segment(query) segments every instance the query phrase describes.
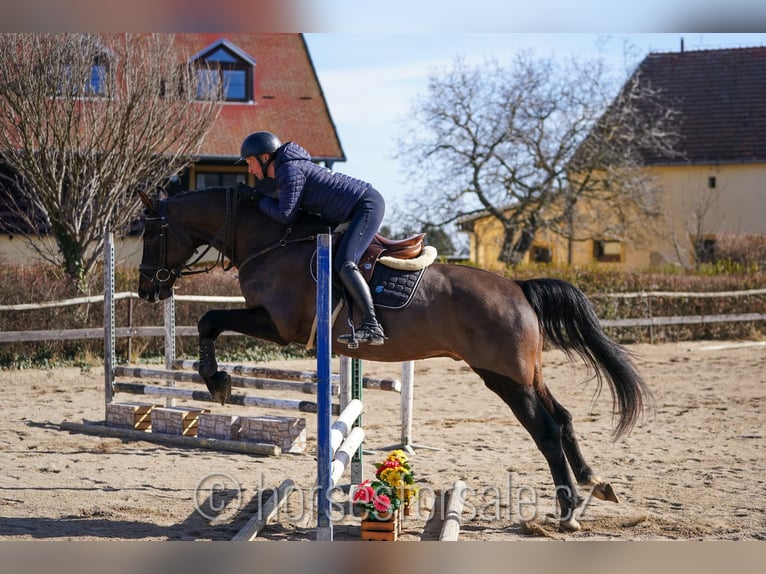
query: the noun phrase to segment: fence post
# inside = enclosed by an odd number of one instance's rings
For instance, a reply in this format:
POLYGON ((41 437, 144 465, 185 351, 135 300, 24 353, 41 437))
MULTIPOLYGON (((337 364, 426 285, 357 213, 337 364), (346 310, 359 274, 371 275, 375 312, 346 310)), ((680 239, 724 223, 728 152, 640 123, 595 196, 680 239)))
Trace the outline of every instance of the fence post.
MULTIPOLYGON (((165 300, 164 305, 165 344, 165 369, 172 370, 176 354, 175 306, 175 299, 173 294, 165 300)), ((176 398, 166 398, 166 406, 172 407, 176 406, 176 398)), ((175 387, 175 382, 172 378, 165 381, 166 386, 175 387)))
MULTIPOLYGON (((351 393, 352 399, 362 400, 362 387, 363 373, 362 360, 355 358, 351 358, 351 369, 352 373, 351 382, 351 393)), ((351 480, 352 485, 361 483, 363 480, 363 446, 361 443, 354 453, 352 457, 350 466, 351 480)), ((361 413, 354 423, 353 427, 361 427, 363 423, 363 416, 361 413)))
POLYGON ((402 389, 400 398, 401 402, 401 445, 402 449, 411 454, 413 453, 412 442, 413 409, 414 397, 414 361, 407 361, 402 363, 402 389))
POLYGON ((647 315, 650 321, 649 326, 649 330, 650 344, 654 344, 654 339, 653 326, 654 322, 653 319, 653 315, 651 303, 651 295, 645 292, 646 302, 647 315))
POLYGON ((127 362, 130 363, 132 356, 132 341, 131 332, 133 325, 133 309, 134 305, 132 296, 128 300, 128 324, 127 347, 127 362))
POLYGON ((343 411, 352 399, 352 383, 351 358, 341 354, 339 362, 339 376, 340 380, 339 393, 339 402, 340 410, 343 411))
POLYGON ((107 405, 113 401, 113 369, 115 362, 115 289, 114 283, 115 277, 114 246, 113 235, 111 231, 105 229, 104 252, 104 356, 105 367, 104 371, 105 383, 105 419, 107 405))

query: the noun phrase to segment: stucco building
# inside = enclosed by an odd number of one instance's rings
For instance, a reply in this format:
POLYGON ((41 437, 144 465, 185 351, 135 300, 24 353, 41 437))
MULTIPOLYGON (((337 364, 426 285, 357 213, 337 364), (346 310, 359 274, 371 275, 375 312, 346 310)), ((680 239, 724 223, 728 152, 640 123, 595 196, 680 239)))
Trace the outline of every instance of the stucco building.
MULTIPOLYGON (((642 244, 628 244, 606 237, 573 245, 572 260, 575 265, 594 264, 618 265, 629 270, 671 264, 688 264, 696 259, 714 258, 716 242, 725 235, 766 235, 766 47, 751 48, 651 53, 641 62, 636 71, 643 80, 660 90, 665 103, 679 112, 680 156, 676 158, 646 157, 646 168, 662 190, 660 216, 654 223, 655 229, 642 244)), ((497 258, 502 242, 502 231, 498 223, 486 215, 480 214, 461 220, 462 229, 470 234, 471 262, 488 269, 500 269, 504 266, 497 258)), ((544 233, 537 236, 533 247, 527 256, 527 261, 566 263, 568 244, 559 238, 544 233)))

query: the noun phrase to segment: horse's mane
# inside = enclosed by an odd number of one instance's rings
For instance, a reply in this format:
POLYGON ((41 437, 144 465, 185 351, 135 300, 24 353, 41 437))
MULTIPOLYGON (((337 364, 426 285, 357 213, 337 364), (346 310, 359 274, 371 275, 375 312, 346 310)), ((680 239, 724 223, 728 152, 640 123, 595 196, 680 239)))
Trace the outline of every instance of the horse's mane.
MULTIPOLYGON (((336 225, 321 218, 320 216, 301 211, 293 223, 289 225, 295 232, 318 233, 325 231, 328 228, 334 229, 336 225)), ((167 198, 169 200, 182 200, 195 197, 199 197, 199 193, 224 193, 234 188, 231 187, 215 186, 204 188, 180 191, 167 198)), ((239 209, 253 212, 250 216, 260 216, 265 220, 284 227, 288 227, 271 219, 261 211, 256 202, 247 200, 240 196, 238 201, 239 209)))

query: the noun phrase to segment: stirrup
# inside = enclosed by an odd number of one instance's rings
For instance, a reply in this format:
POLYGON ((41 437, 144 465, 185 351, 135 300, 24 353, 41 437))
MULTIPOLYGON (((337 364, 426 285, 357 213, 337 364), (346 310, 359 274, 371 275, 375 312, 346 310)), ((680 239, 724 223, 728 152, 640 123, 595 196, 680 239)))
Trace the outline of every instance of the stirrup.
POLYGON ((386 338, 382 328, 377 324, 363 325, 358 329, 353 330, 351 334, 346 334, 340 335, 337 339, 338 342, 347 343, 349 348, 353 349, 358 348, 360 343, 366 343, 374 346, 383 345, 386 338))

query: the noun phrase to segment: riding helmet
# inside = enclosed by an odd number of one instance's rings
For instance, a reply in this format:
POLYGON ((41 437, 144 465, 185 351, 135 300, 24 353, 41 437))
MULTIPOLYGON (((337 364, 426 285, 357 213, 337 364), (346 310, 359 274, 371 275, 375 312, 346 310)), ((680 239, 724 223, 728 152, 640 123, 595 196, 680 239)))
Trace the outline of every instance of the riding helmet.
POLYGON ((248 156, 258 156, 265 153, 272 154, 282 145, 278 137, 273 133, 265 131, 258 131, 250 134, 242 141, 241 148, 240 157, 237 163, 243 162, 248 156))

